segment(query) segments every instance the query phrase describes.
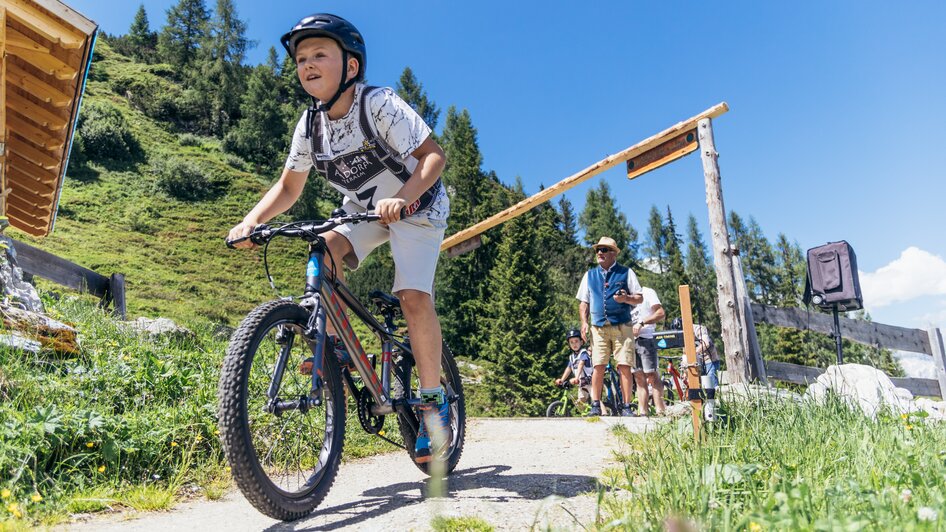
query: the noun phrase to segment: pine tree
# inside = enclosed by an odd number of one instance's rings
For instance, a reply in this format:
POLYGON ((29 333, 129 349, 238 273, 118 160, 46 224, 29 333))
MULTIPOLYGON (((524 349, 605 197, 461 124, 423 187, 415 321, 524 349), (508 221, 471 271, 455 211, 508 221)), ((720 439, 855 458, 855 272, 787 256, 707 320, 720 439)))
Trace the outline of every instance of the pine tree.
POLYGON ((275 168, 283 155, 285 140, 291 132, 287 131, 279 100, 278 66, 275 48, 270 48, 268 61, 253 68, 247 83, 247 89, 243 95, 240 110, 241 119, 225 138, 224 150, 238 154, 247 160, 263 167, 275 168))
POLYGON ((658 283, 659 287, 658 293, 665 309, 676 309, 680 306, 678 286, 687 283, 687 279, 681 247, 682 247, 681 237, 677 234, 675 222, 668 205, 663 237, 664 243, 664 252, 666 268, 658 283))
POLYGON ((493 296, 488 308, 490 319, 486 356, 494 365, 485 385, 489 398, 489 413, 495 415, 541 415, 554 389, 548 384, 562 368, 549 363, 549 354, 561 352, 563 326, 556 315, 552 301, 554 295, 547 273, 550 266, 543 260, 536 235, 538 213, 531 211, 506 222, 502 227, 502 236, 495 268, 490 274, 493 296))
MULTIPOLYGON (((717 293, 715 272, 710 262, 707 247, 699 230, 696 218, 691 214, 688 219, 687 230, 687 241, 688 241, 685 270, 691 290, 691 299, 695 313, 694 318, 702 321, 718 337, 720 329, 719 316, 717 309, 717 293)), ((672 316, 676 316, 679 312, 675 312, 672 316)))
POLYGON ((406 66, 396 86, 396 91, 400 97, 408 103, 422 118, 432 130, 435 129, 439 118, 440 111, 436 105, 428 99, 427 95, 423 88, 422 84, 418 81, 409 67, 406 66))
POLYGON ((158 50, 162 61, 170 64, 183 73, 195 61, 202 42, 207 36, 210 17, 203 0, 181 0, 167 11, 167 24, 163 29, 158 38, 158 50))
POLYGON ((648 219, 647 240, 645 248, 645 252, 649 255, 648 262, 654 264, 651 269, 662 275, 667 269, 667 263, 665 254, 666 242, 666 231, 663 223, 663 219, 656 205, 652 205, 648 219))
POLYGON ((141 4, 135 16, 126 39, 128 50, 132 56, 142 61, 149 62, 153 60, 157 44, 157 34, 151 31, 145 7, 141 4))
POLYGON ((627 266, 637 266, 637 232, 627 221, 626 216, 617 210, 615 201, 611 194, 609 185, 602 179, 597 188, 589 190, 586 199, 585 207, 579 217, 579 224, 585 233, 585 241, 587 245, 592 246, 604 235, 614 239, 621 251, 618 256, 618 261, 627 266))
POLYGON ((254 44, 246 38, 246 23, 239 19, 232 0, 217 0, 214 16, 209 26, 210 30, 202 51, 202 74, 199 78, 199 84, 211 103, 207 108, 208 113, 207 122, 210 132, 218 136, 223 136, 229 128, 231 122, 237 118, 239 111, 239 99, 245 83, 245 76, 242 64, 247 50, 254 44))
POLYGON ((587 249, 579 244, 577 230, 577 220, 574 209, 570 201, 564 195, 559 202, 562 236, 565 243, 565 250, 563 254, 563 269, 566 279, 571 280, 568 294, 571 303, 575 303, 573 297, 581 277, 593 264, 592 257, 587 253, 587 249))

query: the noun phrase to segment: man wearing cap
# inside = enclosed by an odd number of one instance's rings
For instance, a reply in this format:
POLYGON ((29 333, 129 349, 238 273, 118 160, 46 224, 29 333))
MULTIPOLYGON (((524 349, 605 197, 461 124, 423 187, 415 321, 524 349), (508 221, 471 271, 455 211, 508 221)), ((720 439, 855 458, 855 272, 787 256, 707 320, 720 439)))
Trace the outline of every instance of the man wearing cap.
MULTIPOLYGON (((616 262, 619 249, 614 239, 603 236, 594 247, 598 265, 586 272, 581 281, 576 298, 580 301, 579 306, 582 338, 587 342, 590 322, 593 372, 592 381, 592 408, 588 415, 601 415, 600 401, 606 365, 613 356, 619 373, 624 400, 628 401, 631 396, 632 383, 630 370, 635 362, 635 348, 631 312, 632 306, 643 303, 642 289, 635 273, 628 268, 616 262)), ((627 402, 622 405, 620 415, 625 416, 633 415, 627 402)))

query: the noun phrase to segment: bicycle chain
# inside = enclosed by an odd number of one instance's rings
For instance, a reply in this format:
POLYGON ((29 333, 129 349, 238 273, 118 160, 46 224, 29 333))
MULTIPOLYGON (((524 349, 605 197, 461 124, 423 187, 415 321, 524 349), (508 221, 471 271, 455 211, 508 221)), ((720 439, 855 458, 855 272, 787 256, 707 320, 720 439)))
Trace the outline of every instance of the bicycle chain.
POLYGON ((373 399, 370 394, 366 389, 362 389, 357 398, 357 410, 359 421, 366 432, 370 434, 377 434, 382 430, 384 423, 384 416, 380 416, 371 414, 371 407, 375 404, 373 399))

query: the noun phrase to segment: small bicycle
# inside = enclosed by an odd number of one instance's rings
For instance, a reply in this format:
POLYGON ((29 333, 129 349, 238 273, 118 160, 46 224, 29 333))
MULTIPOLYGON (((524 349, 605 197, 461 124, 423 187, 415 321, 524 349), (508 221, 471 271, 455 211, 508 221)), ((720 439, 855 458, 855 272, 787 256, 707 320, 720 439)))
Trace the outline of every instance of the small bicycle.
MULTIPOLYGON (((228 246, 247 239, 264 247, 264 266, 271 284, 266 253, 269 241, 277 237, 298 238, 308 243, 309 249, 303 296, 264 303, 249 313, 231 337, 220 378, 218 393, 219 435, 235 481, 248 500, 261 512, 278 520, 295 520, 308 514, 323 501, 335 479, 341 459, 346 425, 344 382, 356 406, 358 420, 364 430, 396 445, 381 434, 386 415, 396 414, 400 434, 412 459, 420 420, 417 413, 419 381, 408 336, 396 334, 395 318, 402 315, 398 298, 378 291, 369 294, 384 323, 378 321, 326 265, 325 254, 330 252, 322 234, 342 224, 375 222, 381 218, 373 213, 346 214, 336 210, 328 220, 291 222, 277 227, 259 226, 246 238, 227 242, 228 246), (381 344, 380 362, 366 353, 351 326, 342 303, 377 336, 381 344), (325 320, 331 321, 343 345, 328 346, 325 320), (311 372, 302 371, 300 364, 311 364, 311 372), (361 379, 352 378, 355 370, 361 379)), ((460 375, 451 351, 444 342, 441 357, 441 380, 449 403, 450 427, 442 459, 444 474, 455 469, 463 449, 465 430, 465 405, 460 375)), ((427 474, 432 463, 415 464, 427 474)))
POLYGON ((678 401, 687 401, 686 391, 688 387, 686 377, 680 374, 674 364, 674 360, 678 357, 663 355, 658 355, 659 359, 666 361, 666 367, 660 376, 663 383, 665 400, 670 403, 678 401))
POLYGON ((570 417, 574 414, 580 416, 585 414, 590 407, 588 404, 578 401, 569 393, 569 389, 574 386, 569 380, 565 380, 561 384, 557 385, 563 389, 561 398, 550 403, 546 410, 546 417, 570 417))

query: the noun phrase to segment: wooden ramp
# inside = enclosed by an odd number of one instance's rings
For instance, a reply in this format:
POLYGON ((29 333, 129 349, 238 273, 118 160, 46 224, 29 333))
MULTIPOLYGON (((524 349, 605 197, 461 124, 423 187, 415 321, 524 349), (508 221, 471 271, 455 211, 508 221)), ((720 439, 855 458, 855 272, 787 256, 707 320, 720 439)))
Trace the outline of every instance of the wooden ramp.
POLYGON ((33 236, 45 236, 52 231, 74 131, 75 123, 98 27, 95 23, 56 0, 0 0, 0 158, 0 214, 7 216, 11 225, 33 236))

